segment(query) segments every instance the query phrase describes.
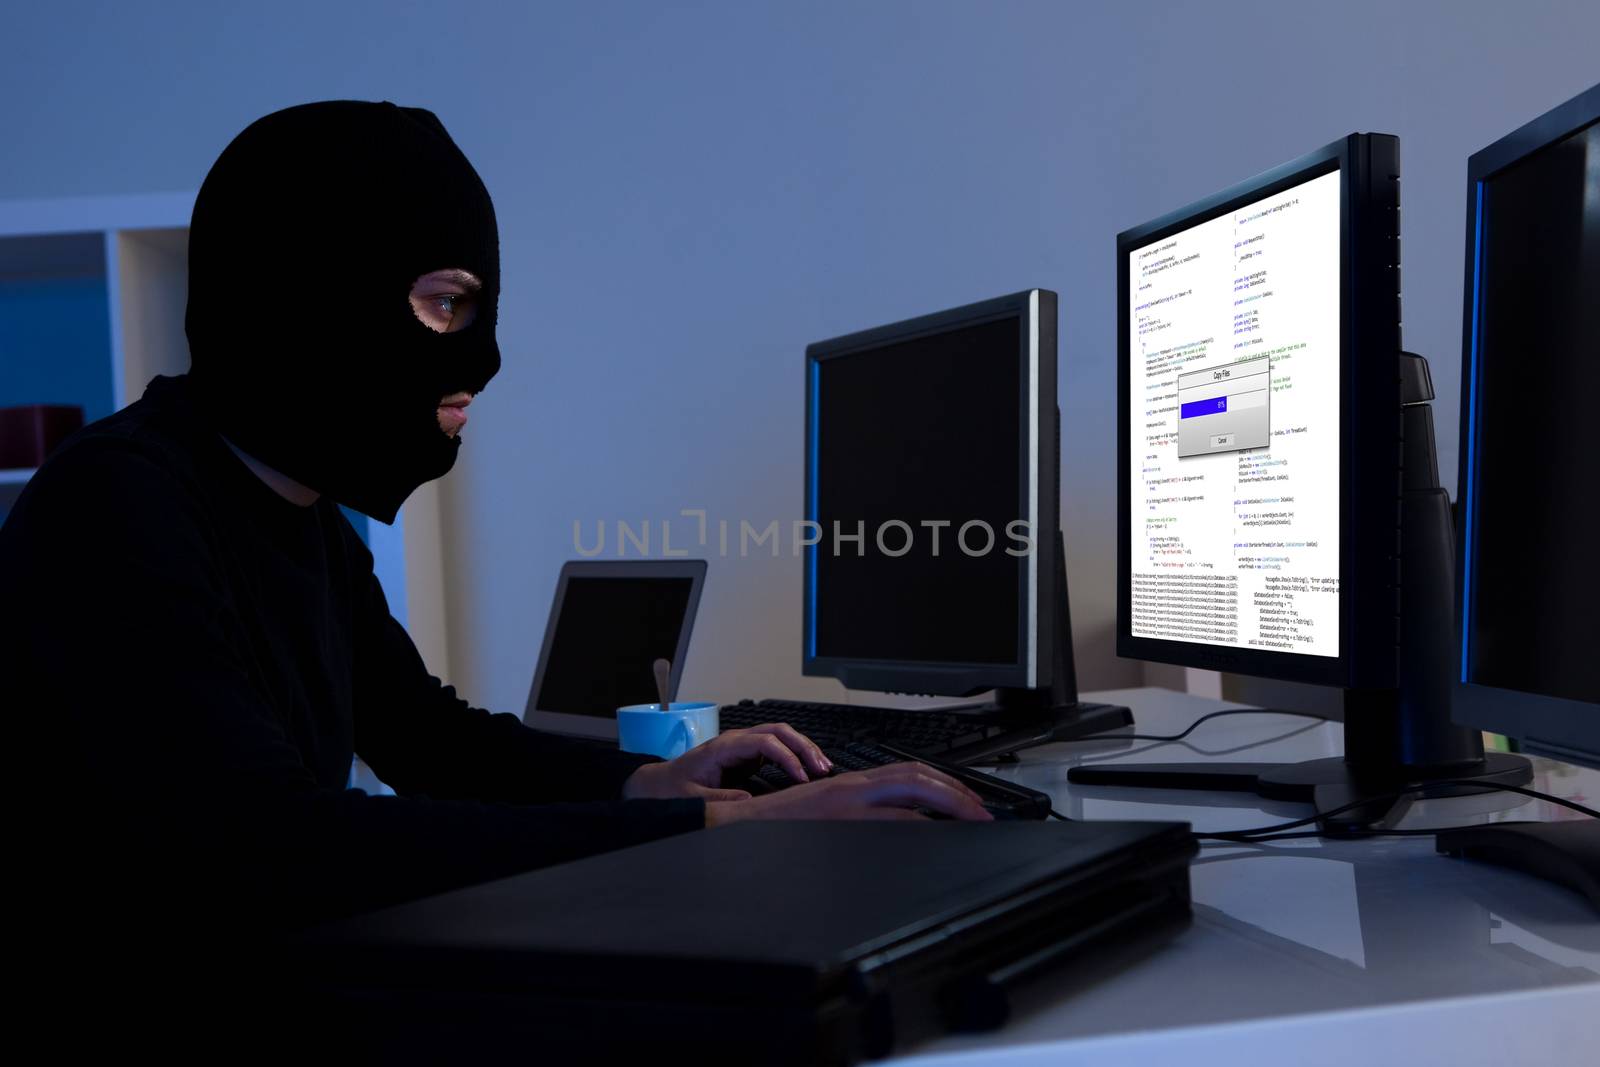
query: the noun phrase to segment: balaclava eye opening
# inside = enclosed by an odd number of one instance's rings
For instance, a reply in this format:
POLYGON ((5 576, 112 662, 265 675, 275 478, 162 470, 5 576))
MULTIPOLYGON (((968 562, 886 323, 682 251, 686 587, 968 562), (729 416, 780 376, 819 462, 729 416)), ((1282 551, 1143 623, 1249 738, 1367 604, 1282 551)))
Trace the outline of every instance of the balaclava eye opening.
POLYGON ((217 430, 247 454, 334 500, 389 524, 415 487, 450 470, 462 441, 440 429, 435 411, 444 395, 481 391, 501 365, 495 334, 499 288, 499 245, 492 201, 480 178, 432 112, 385 102, 331 101, 295 106, 263 117, 240 133, 219 156, 197 194, 189 235, 189 292, 186 321, 195 391, 217 430), (418 277, 445 268, 467 269, 483 282, 470 325, 440 334, 416 317, 408 297, 418 277))

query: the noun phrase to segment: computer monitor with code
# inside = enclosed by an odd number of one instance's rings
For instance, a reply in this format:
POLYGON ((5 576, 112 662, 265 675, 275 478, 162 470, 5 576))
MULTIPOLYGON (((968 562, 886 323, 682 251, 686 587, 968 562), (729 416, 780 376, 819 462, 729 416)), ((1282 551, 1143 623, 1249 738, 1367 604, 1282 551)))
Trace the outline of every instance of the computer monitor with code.
POLYGON ((1130 636, 1335 659, 1340 656, 1341 510, 1340 173, 1331 169, 1125 250, 1131 298, 1122 310, 1129 339, 1127 412, 1130 510, 1126 548, 1131 583, 1130 636))
POLYGON ((1270 798, 1311 802, 1343 826, 1363 826, 1383 817, 1404 785, 1449 792, 1448 780, 1528 781, 1526 760, 1484 750, 1480 736, 1451 721, 1449 686, 1452 538, 1448 500, 1437 479, 1426 360, 1400 350, 1399 141, 1383 134, 1354 134, 1118 236, 1119 437, 1118 650, 1124 656, 1330 686, 1343 690, 1344 755, 1292 764, 1232 764, 1211 771, 1180 763, 1073 768, 1068 780, 1091 784, 1254 791, 1270 798))

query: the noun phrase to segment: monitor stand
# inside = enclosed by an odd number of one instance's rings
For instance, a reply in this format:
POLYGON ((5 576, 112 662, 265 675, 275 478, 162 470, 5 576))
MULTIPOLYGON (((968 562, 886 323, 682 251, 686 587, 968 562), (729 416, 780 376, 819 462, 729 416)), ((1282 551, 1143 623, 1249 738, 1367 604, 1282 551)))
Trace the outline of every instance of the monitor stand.
POLYGON ((940 758, 959 763, 986 761, 1012 762, 1020 749, 1061 741, 1080 740, 1133 724, 1132 710, 1123 706, 1079 702, 1066 578, 1064 537, 1058 530, 1055 541, 1055 583, 1052 628, 1048 640, 1051 650, 1051 684, 1035 688, 997 688, 992 702, 948 707, 939 710, 984 716, 1005 731, 996 737, 939 754, 940 758))
POLYGON ((1399 685, 1392 689, 1344 691, 1344 756, 1296 763, 1193 763, 1075 767, 1067 773, 1070 783, 1255 793, 1270 799, 1312 803, 1319 814, 1358 803, 1357 807, 1318 821, 1325 834, 1348 833, 1372 827, 1396 806, 1398 793, 1418 791, 1429 797, 1475 792, 1461 781, 1521 785, 1532 780, 1531 764, 1524 757, 1484 750, 1481 733, 1454 724, 1451 714, 1454 648, 1454 536, 1448 497, 1438 483, 1430 402, 1434 398, 1426 360, 1412 353, 1400 353, 1403 452, 1403 486, 1401 510, 1401 597, 1399 685))

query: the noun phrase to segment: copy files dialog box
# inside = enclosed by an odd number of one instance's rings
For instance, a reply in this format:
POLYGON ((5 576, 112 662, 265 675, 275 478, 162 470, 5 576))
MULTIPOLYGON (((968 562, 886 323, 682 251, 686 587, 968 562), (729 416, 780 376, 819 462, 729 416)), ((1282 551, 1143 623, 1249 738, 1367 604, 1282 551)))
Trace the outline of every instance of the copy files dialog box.
POLYGON ((1177 453, 1180 458, 1213 453, 1266 447, 1269 443, 1270 424, 1269 358, 1259 357, 1179 375, 1177 397, 1179 409, 1177 453))

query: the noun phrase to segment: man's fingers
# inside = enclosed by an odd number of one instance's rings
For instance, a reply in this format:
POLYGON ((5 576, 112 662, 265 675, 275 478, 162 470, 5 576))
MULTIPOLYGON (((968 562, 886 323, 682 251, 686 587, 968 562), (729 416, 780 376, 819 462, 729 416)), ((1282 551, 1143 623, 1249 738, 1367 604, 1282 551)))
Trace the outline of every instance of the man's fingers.
POLYGON ((806 772, 798 756, 774 734, 746 731, 741 739, 744 744, 749 745, 751 754, 761 756, 776 764, 796 782, 809 782, 812 776, 806 772))
POLYGON ((932 821, 927 816, 918 811, 909 808, 895 807, 869 807, 861 813, 860 818, 870 820, 932 821))
POLYGON ((957 789, 948 784, 949 779, 939 780, 924 773, 892 778, 874 779, 864 788, 870 801, 875 804, 905 807, 921 806, 962 818, 983 821, 992 820, 993 816, 966 791, 957 789))
POLYGON ((787 723, 768 723, 749 728, 746 732, 768 734, 779 738, 793 751, 800 755, 810 771, 817 776, 824 776, 832 769, 832 765, 818 745, 787 723))
POLYGON ((721 734, 709 744, 705 750, 718 767, 727 770, 745 762, 755 762, 764 759, 778 765, 796 782, 809 782, 813 777, 806 772, 798 756, 773 734, 741 729, 721 734))
POLYGON ((964 783, 936 769, 920 763, 904 762, 874 768, 864 773, 875 779, 899 778, 911 775, 918 775, 942 782, 972 799, 975 803, 982 804, 982 797, 964 783))
POLYGON ((751 799, 751 794, 745 790, 716 788, 701 786, 696 786, 695 790, 697 795, 709 802, 716 801, 743 801, 751 799))

